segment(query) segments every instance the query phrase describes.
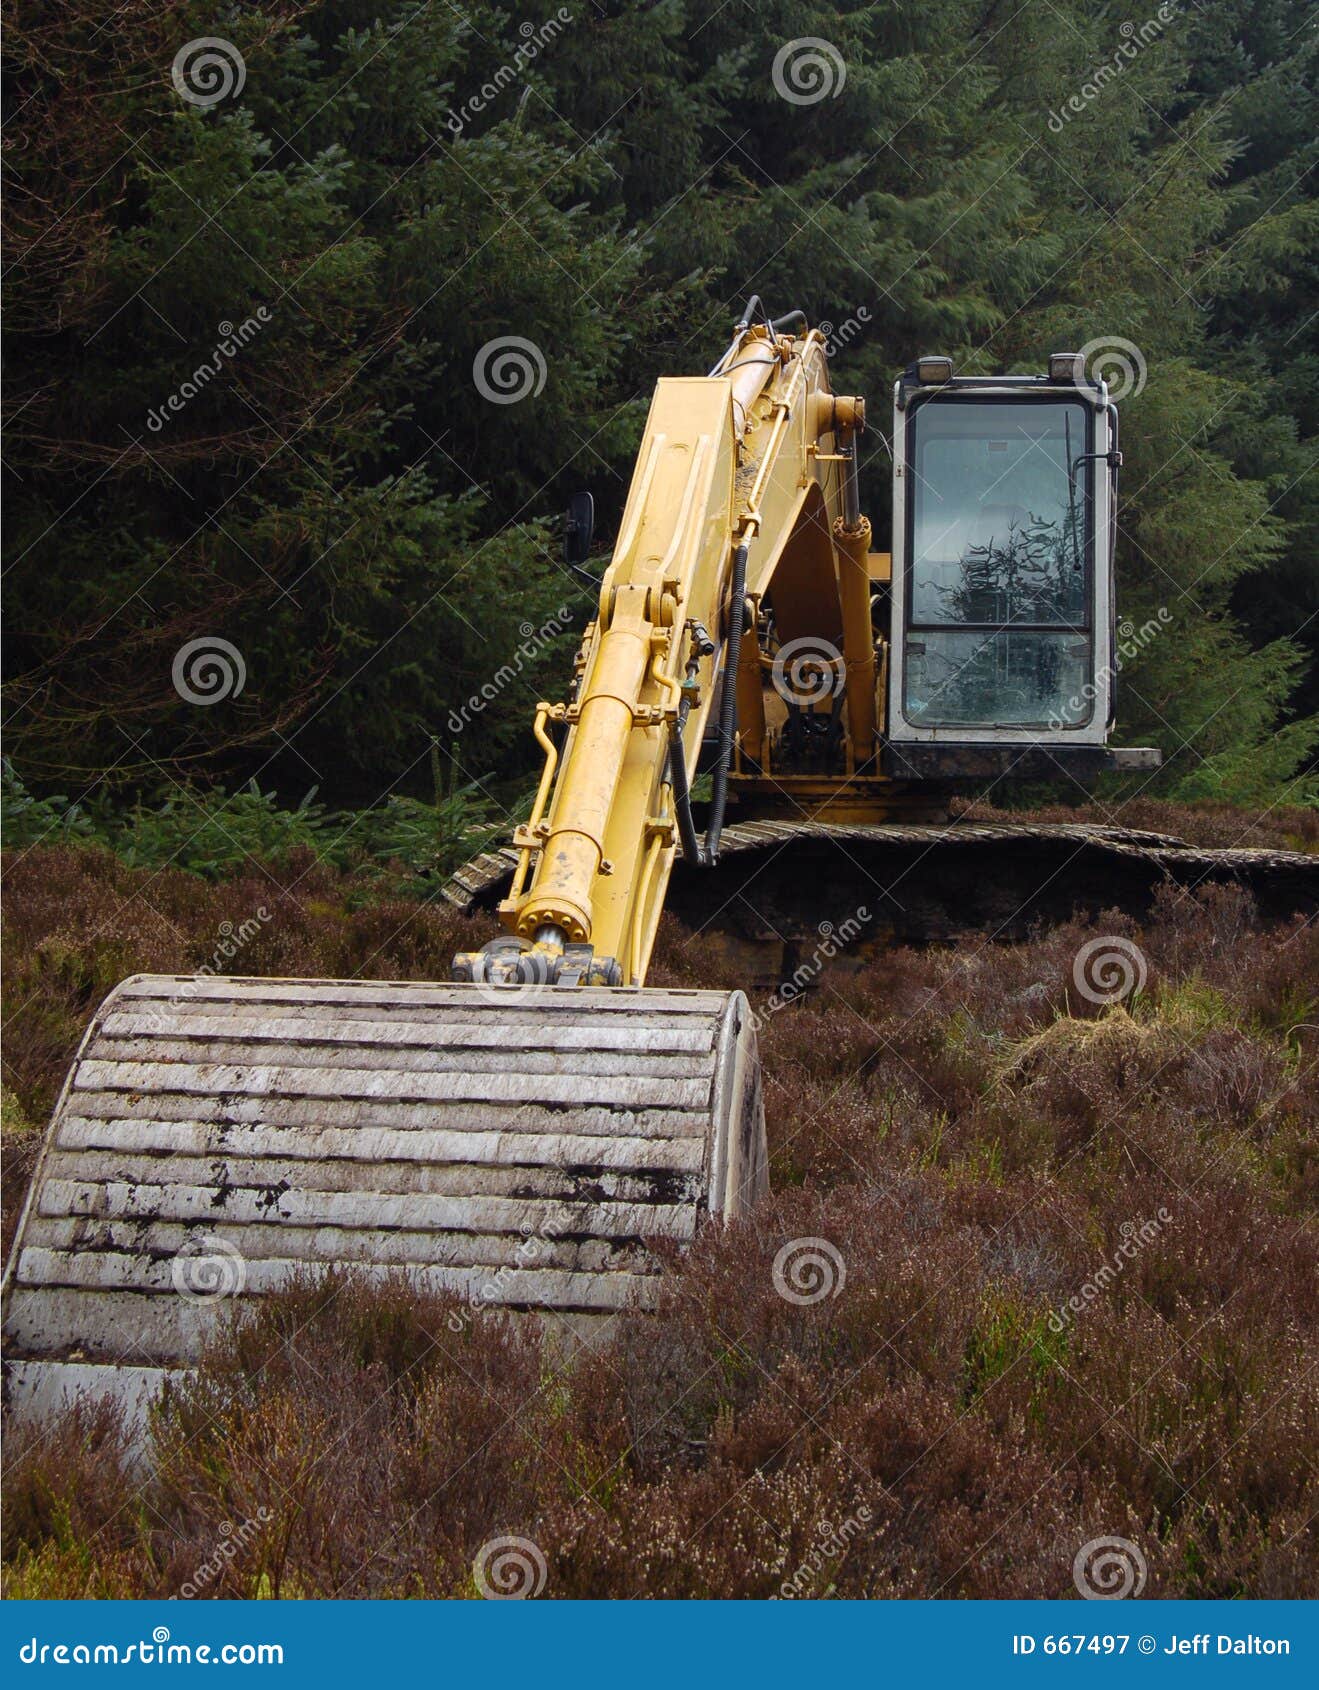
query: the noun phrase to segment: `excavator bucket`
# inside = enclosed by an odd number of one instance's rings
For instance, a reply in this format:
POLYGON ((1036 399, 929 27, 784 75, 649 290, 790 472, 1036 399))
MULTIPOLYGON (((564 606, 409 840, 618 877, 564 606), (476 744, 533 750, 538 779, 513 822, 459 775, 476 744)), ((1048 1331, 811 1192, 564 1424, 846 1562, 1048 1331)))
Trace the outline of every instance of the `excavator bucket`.
POLYGON ((44 1418, 63 1401, 89 1391, 140 1406, 169 1372, 190 1366, 236 1296, 268 1296, 300 1273, 341 1265, 373 1278, 404 1273, 418 1290, 451 1293, 471 1304, 537 1313, 579 1329, 624 1309, 652 1307, 661 1263, 651 1243, 689 1244, 706 1216, 735 1217, 767 1187, 765 1133, 754 1025, 743 993, 134 976, 108 996, 90 1025, 49 1127, 5 1278, 6 1402, 23 1417, 44 1418))

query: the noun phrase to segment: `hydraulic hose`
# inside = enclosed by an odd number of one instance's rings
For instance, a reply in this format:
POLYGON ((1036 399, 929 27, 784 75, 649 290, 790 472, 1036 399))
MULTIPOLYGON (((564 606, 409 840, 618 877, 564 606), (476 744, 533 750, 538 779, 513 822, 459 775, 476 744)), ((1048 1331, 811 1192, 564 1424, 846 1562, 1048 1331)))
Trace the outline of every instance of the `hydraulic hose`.
POLYGON ((690 706, 685 697, 675 717, 670 723, 669 774, 679 835, 684 859, 696 866, 703 865, 706 859, 694 824, 685 758, 683 733, 690 706))
POLYGON ((720 705, 718 762, 714 771, 711 808, 707 828, 705 859, 711 867, 716 861, 726 805, 728 776, 736 731, 736 682, 745 618, 745 594, 748 553, 748 544, 744 540, 735 551, 727 638, 720 705))
POLYGON ((855 434, 844 450, 847 458, 843 480, 843 514, 848 529, 855 530, 860 520, 860 509, 857 446, 855 434))
POLYGON ((753 322, 762 322, 770 332, 771 337, 786 333, 790 327, 805 327, 807 323, 806 313, 801 310, 794 310, 777 319, 770 319, 759 295, 753 294, 748 300, 743 310, 742 316, 735 326, 731 343, 709 373, 711 377, 726 373, 726 362, 740 343, 742 337, 753 322))
POLYGON ((670 727, 669 777, 673 795, 675 814, 684 858, 695 865, 710 867, 716 864, 726 808, 728 778, 736 732, 736 676, 745 622, 745 588, 749 545, 744 541, 735 548, 728 633, 726 640, 718 732, 718 761, 713 772, 712 800, 704 845, 699 839, 693 819, 683 736, 690 705, 685 697, 670 727))

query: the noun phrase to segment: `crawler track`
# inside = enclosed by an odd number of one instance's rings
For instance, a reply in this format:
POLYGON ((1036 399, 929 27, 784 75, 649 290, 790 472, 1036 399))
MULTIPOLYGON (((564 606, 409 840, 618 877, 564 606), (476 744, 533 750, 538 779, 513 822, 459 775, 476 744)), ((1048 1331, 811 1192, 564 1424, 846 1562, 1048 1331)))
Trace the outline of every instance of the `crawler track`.
MULTIPOLYGON (((720 864, 713 872, 676 864, 667 905, 688 926, 717 935, 744 972, 747 989, 771 986, 792 973, 803 945, 814 946, 824 922, 836 928, 865 909, 864 939, 839 951, 838 965, 856 967, 888 943, 937 943, 963 931, 984 931, 1010 940, 1033 927, 1115 907, 1139 915, 1165 879, 1191 888, 1210 883, 1236 883, 1250 890, 1266 920, 1319 913, 1319 855, 1248 848, 1217 849, 1194 846, 1173 835, 1092 824, 966 823, 935 825, 763 821, 730 825, 723 833, 720 864)), ((447 901, 468 913, 493 907, 508 886, 517 854, 510 848, 484 853, 458 871, 443 889, 447 901)))

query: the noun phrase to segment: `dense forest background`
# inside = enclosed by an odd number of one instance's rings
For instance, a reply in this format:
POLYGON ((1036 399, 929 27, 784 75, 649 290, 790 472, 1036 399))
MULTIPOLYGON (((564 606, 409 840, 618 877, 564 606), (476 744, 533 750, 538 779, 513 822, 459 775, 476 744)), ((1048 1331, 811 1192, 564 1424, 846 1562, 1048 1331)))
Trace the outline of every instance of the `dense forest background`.
MULTIPOLYGON (((263 792, 354 807, 426 797, 436 779, 476 809, 516 792, 533 760, 528 705, 558 691, 593 595, 558 559, 558 513, 579 486, 594 489, 604 562, 655 376, 706 370, 749 291, 830 326, 837 384, 867 394, 882 429, 892 378, 916 352, 950 352, 961 370, 1039 368, 1047 352, 1120 339, 1138 354, 1125 404, 1120 604, 1136 625, 1165 608, 1169 630, 1145 644, 1122 673, 1120 738, 1164 747, 1163 793, 1263 805, 1305 797, 1319 709, 1315 438, 1318 428, 1315 22, 1303 0, 1218 0, 1142 11, 1074 0, 816 5, 718 0, 496 5, 350 0, 229 7, 132 0, 114 10, 75 0, 59 7, 6 4, 8 445, 5 479, 7 594, 5 690, 9 793, 78 803, 81 814, 256 781, 263 792), (180 651, 218 636, 240 656, 244 681, 203 707, 174 684, 180 651), (507 335, 530 342, 535 391, 506 404, 475 379, 484 347, 507 335), (230 51, 223 95, 190 97, 180 50, 208 36, 230 51), (783 97, 782 50, 812 38, 827 91, 783 97), (218 371, 176 410, 169 402, 204 362, 218 371), (502 668, 506 676, 479 712, 462 706, 502 668)), ((862 490, 884 533, 889 462, 872 430, 862 490)))

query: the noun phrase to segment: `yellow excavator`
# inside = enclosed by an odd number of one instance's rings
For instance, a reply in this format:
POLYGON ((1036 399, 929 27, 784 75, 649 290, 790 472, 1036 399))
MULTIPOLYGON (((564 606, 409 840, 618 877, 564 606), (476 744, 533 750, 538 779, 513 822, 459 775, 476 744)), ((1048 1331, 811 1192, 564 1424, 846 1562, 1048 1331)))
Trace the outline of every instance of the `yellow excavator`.
MULTIPOLYGON (((772 322, 754 297, 710 374, 658 381, 620 528, 564 702, 538 704, 533 730, 545 760, 533 808, 508 845, 457 875, 448 896, 468 908, 496 902, 501 934, 438 983, 136 976, 116 988, 91 1023, 55 1110, 5 1277, 6 1391, 10 1405, 40 1415, 88 1389, 139 1402, 196 1357, 235 1293, 258 1297, 331 1263, 453 1294, 468 1306, 535 1311, 572 1327, 655 1301, 658 1239, 688 1243, 707 1216, 738 1217, 767 1187, 767 1155, 753 1009, 745 993, 646 987, 647 968, 671 882, 704 921, 731 901, 748 917, 754 985, 776 977, 818 925, 820 900, 863 897, 889 913, 865 942, 901 932, 929 859, 963 888, 968 911, 999 868, 1026 865, 1027 893, 1057 879, 1041 853, 1145 873, 1213 871, 1178 841, 1114 830, 948 824, 949 792, 1011 778, 1088 782, 1100 770, 1156 768, 1156 750, 1108 748, 1117 657, 1112 570, 1119 457, 1116 407, 1078 355, 1056 354, 1039 375, 957 375, 947 357, 919 358, 897 380, 892 418, 892 550, 877 552, 857 495, 864 401, 831 392, 825 338, 798 313, 772 322)), ((579 495, 570 514, 565 557, 579 571, 591 553, 590 499, 579 495)))

